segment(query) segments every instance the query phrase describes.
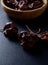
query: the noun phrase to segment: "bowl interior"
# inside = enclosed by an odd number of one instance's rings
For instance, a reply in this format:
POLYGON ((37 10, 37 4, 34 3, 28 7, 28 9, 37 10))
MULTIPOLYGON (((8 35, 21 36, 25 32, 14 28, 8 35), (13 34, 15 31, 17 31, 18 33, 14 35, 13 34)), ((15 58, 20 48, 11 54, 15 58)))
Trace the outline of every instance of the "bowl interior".
POLYGON ((9 7, 5 5, 4 1, 6 0, 1 0, 1 3, 4 7, 13 11, 24 12, 30 12, 35 11, 42 8, 47 5, 47 0, 43 0, 43 4, 42 7, 36 8, 38 9, 28 10, 16 10, 9 7))

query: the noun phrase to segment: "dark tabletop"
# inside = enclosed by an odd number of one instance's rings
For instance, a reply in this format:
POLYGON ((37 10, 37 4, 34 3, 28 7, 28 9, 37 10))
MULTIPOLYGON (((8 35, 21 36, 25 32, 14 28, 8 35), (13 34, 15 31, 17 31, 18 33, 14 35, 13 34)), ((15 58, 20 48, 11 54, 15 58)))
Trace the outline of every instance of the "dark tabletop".
MULTIPOLYGON (((42 45, 41 50, 42 51, 38 50, 38 52, 35 52, 35 51, 31 53, 32 52, 28 52, 23 49, 19 44, 20 43, 10 40, 7 38, 5 36, 1 31, 0 33, 0 65, 48 65, 48 47, 43 47, 42 45)), ((36 18, 32 20, 21 20, 23 21, 15 19, 10 17, 6 14, 2 8, 1 3, 0 5, 0 28, 3 28, 5 24, 6 23, 12 21, 16 22, 16 23, 18 27, 19 31, 24 30, 26 30, 25 24, 27 24, 34 32, 38 30, 40 27, 44 32, 45 30, 48 31, 48 7, 46 10, 42 15, 37 18, 36 18)))

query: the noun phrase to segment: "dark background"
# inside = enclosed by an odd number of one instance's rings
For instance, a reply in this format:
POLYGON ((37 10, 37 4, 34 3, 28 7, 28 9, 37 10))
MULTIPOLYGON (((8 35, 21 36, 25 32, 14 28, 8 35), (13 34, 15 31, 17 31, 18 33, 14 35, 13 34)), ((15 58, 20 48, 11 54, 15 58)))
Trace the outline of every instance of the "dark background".
MULTIPOLYGON (((40 51, 39 49, 36 53, 35 50, 33 54, 33 52, 31 53, 24 50, 19 44, 19 43, 16 42, 8 39, 8 37, 7 39, 1 31, 0 34, 0 65, 48 65, 48 48, 46 47, 41 46, 43 47, 39 47, 42 49, 40 51)), ((32 20, 21 20, 23 21, 15 19, 10 17, 6 14, 2 8, 1 3, 0 6, 0 29, 4 27, 5 23, 12 21, 16 22, 17 25, 20 33, 21 30, 26 30, 25 24, 26 25, 27 24, 31 29, 31 31, 32 29, 35 33, 40 27, 42 31, 48 31, 48 7, 46 10, 42 15, 37 18, 36 18, 32 20)), ((45 44, 46 44, 46 43, 45 42, 45 44)))

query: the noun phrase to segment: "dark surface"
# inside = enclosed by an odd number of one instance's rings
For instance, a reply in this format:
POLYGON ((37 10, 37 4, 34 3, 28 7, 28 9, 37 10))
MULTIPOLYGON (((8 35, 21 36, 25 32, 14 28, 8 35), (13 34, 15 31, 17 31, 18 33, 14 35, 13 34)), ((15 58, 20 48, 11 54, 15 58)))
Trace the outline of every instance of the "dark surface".
MULTIPOLYGON (((23 49, 19 44, 19 43, 12 41, 5 37, 3 33, 1 31, 0 34, 0 65, 48 65, 48 47, 47 49, 48 45, 47 47, 45 47, 41 45, 40 48, 42 50, 37 49, 39 50, 36 52, 35 51, 31 53, 32 52, 28 52, 23 49)), ((5 24, 6 23, 11 21, 15 21, 17 24, 19 31, 27 29, 25 28, 25 24, 29 24, 28 25, 33 31, 37 31, 39 27, 40 28, 44 31, 47 30, 48 30, 48 9, 43 13, 44 14, 39 17, 33 20, 27 20, 29 21, 26 20, 22 21, 15 19, 12 18, 7 15, 3 10, 0 4, 0 28, 3 28, 5 24)), ((45 44, 46 44, 46 43, 45 42, 45 44)))

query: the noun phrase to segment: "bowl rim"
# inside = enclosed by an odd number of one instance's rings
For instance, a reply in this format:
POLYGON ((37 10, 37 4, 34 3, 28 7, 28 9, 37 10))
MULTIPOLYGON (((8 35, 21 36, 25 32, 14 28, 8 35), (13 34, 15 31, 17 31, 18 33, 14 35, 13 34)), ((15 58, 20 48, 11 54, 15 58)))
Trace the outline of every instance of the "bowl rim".
POLYGON ((30 10, 16 10, 9 7, 5 5, 4 0, 1 0, 1 2, 2 6, 9 10, 16 12, 31 12, 36 11, 41 9, 45 6, 47 5, 47 0, 43 0, 43 5, 40 7, 36 9, 30 10))

